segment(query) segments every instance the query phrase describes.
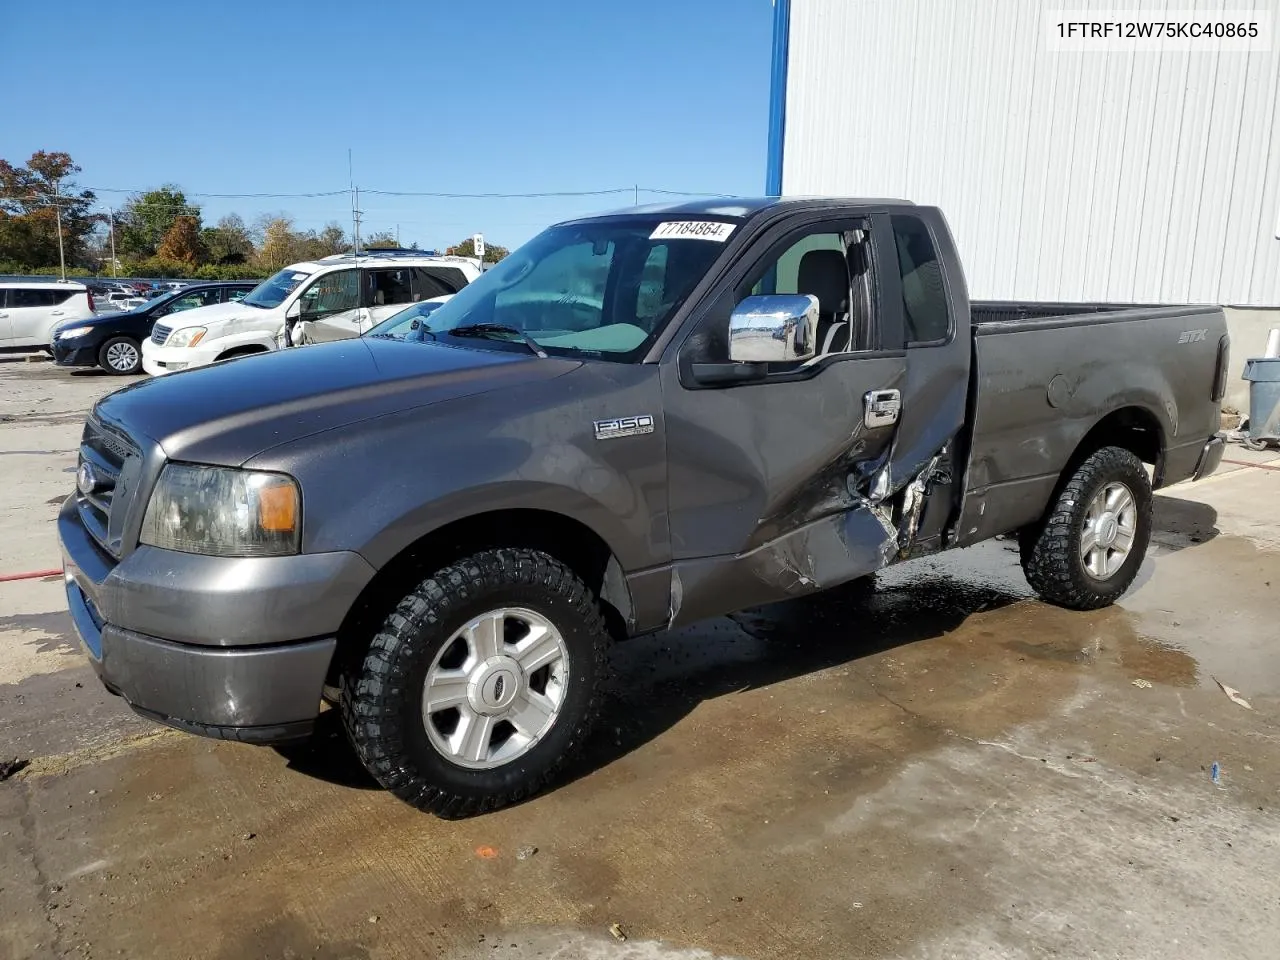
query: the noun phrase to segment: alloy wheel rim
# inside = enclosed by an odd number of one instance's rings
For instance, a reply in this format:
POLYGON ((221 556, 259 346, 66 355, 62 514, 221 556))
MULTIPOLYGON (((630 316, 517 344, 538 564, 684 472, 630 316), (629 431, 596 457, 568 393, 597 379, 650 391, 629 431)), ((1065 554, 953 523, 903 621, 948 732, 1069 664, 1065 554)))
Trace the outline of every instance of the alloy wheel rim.
POLYGON ((535 746, 556 724, 568 687, 570 657, 562 634, 546 617, 526 608, 503 606, 470 619, 442 646, 426 673, 422 698, 422 717, 430 743, 439 754, 452 763, 469 769, 491 769, 513 761, 535 746))
POLYGON ((138 362, 137 350, 127 343, 117 343, 110 346, 107 351, 107 362, 114 370, 127 371, 133 368, 138 362))
POLYGON ((1084 523, 1080 538, 1079 555, 1085 571, 1095 580, 1104 581, 1116 575, 1131 554, 1137 533, 1137 505, 1131 490, 1123 483, 1117 481, 1105 484, 1092 499, 1086 509, 1084 523))

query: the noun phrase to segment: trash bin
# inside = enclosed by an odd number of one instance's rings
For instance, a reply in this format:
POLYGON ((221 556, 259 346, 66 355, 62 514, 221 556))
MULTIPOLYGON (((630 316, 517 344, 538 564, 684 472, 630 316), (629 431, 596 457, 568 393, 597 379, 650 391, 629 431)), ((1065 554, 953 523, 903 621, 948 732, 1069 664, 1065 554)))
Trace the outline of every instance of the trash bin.
POLYGON ((1247 359, 1243 377, 1250 385, 1249 438, 1256 442, 1280 440, 1280 356, 1247 359))

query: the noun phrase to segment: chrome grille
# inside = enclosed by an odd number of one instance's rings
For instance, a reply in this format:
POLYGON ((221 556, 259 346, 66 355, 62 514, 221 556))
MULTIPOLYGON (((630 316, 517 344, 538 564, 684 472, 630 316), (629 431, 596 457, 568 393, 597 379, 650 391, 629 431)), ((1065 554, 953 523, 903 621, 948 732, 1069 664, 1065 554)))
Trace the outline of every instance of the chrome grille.
POLYGON ((162 345, 165 343, 172 332, 174 328, 157 323, 153 328, 151 339, 156 345, 162 345))
POLYGON ((77 473, 77 505, 83 525, 105 551, 116 557, 120 555, 119 527, 128 506, 127 499, 116 496, 128 489, 120 483, 121 474, 130 463, 140 460, 141 452, 129 439, 94 420, 86 421, 79 454, 77 473))

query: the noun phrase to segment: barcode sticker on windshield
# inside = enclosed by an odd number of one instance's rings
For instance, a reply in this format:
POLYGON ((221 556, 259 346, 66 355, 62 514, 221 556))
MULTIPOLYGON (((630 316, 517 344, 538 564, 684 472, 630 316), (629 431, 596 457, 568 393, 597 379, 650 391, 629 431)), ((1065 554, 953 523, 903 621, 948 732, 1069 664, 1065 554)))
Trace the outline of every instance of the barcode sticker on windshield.
POLYGON ((680 222, 665 222, 658 225, 650 235, 650 239, 699 239, 722 243, 726 241, 734 230, 736 225, 722 222, 702 221, 684 221, 680 222))

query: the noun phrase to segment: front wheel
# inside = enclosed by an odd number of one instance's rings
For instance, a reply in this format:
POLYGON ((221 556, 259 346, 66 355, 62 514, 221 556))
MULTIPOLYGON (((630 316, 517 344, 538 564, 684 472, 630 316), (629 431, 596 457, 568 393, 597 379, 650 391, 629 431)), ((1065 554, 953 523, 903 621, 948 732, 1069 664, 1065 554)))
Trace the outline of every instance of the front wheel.
POLYGON ((589 736, 599 708, 609 637, 596 599, 573 572, 548 554, 528 549, 502 548, 486 551, 439 570, 408 594, 384 623, 357 673, 343 679, 342 708, 347 732, 364 766, 380 784, 417 808, 451 818, 494 809, 540 791, 589 736))
POLYGON ((117 375, 135 374, 141 371, 141 350, 139 344, 131 338, 122 336, 109 339, 99 349, 99 365, 109 373, 117 375))
POLYGON ((1153 494, 1143 463, 1132 452, 1118 447, 1104 447, 1083 460, 1039 523, 1021 532, 1020 543, 1022 566, 1032 588, 1046 601, 1071 609, 1086 610, 1109 606, 1132 585, 1150 542, 1153 494))

